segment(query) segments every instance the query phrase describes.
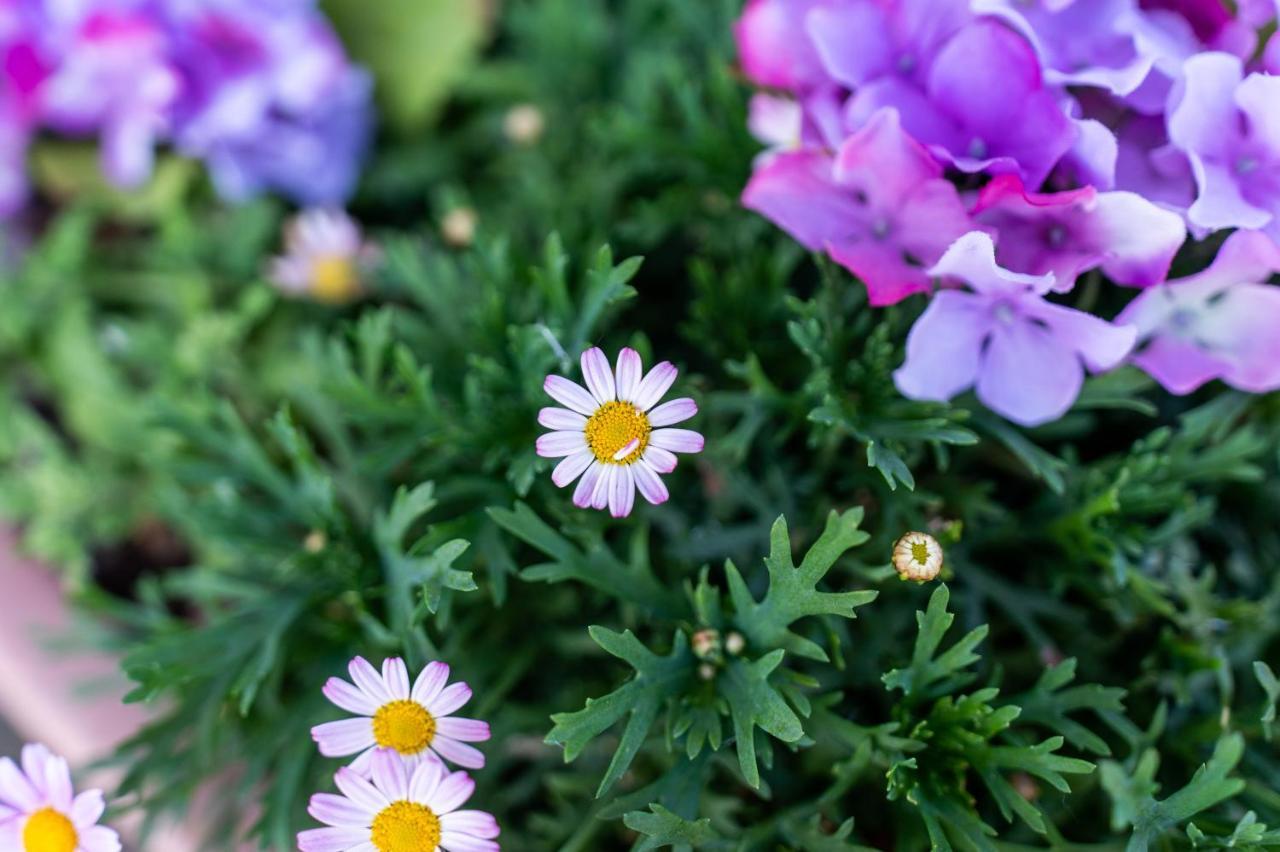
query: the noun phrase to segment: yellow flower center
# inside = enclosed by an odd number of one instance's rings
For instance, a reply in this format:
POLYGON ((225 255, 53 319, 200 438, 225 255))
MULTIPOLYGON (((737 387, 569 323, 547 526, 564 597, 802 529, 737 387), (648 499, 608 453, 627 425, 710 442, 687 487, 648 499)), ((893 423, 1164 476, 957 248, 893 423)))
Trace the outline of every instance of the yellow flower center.
POLYGON ((404 755, 418 754, 430 745, 436 733, 436 721, 421 704, 408 700, 395 700, 379 708, 373 720, 373 728, 376 741, 380 747, 393 749, 404 755))
POLYGON ((371 837, 372 842, 379 852, 435 852, 441 838, 441 826, 439 817, 429 808, 424 805, 406 801, 396 801, 380 812, 373 821, 371 837))
POLYGON ((602 463, 626 465, 638 460, 648 445, 651 429, 648 417, 630 402, 612 401, 600 407, 588 420, 585 429, 586 440, 595 457, 602 463))
POLYGON ((310 293, 317 301, 333 304, 348 302, 357 296, 360 290, 359 275, 355 264, 351 258, 343 255, 330 255, 318 259, 313 262, 311 270, 310 293))
POLYGON ((912 559, 922 566, 927 564, 929 560, 929 552, 927 544, 923 542, 915 542, 911 544, 911 549, 912 559))
POLYGON ((44 808, 31 815, 27 821, 22 837, 25 852, 75 852, 79 839, 73 823, 63 814, 51 808, 44 808))

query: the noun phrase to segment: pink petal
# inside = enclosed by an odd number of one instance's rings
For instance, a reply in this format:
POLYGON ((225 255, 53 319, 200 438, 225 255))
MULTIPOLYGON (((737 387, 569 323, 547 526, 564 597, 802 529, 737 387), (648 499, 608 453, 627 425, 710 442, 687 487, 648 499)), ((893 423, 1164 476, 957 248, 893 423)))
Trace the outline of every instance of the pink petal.
POLYGON ((470 797, 474 790, 476 784, 466 772, 455 772, 447 775, 441 782, 431 802, 425 803, 440 816, 456 810, 470 797))
POLYGON ((105 810, 105 801, 103 793, 99 790, 87 790, 76 796, 70 810, 70 817, 74 825, 79 829, 86 829, 98 822, 105 810))
POLYGON ((467 703, 472 696, 472 689, 464 682, 458 682, 448 686, 431 702, 427 706, 428 711, 435 717, 439 719, 450 714, 467 703))
POLYGON ((393 700, 379 672, 364 658, 357 656, 349 663, 349 673, 356 686, 380 706, 393 700))
POLYGON ((635 396, 631 401, 642 411, 648 412, 668 391, 678 375, 678 370, 670 362, 664 361, 654 366, 644 378, 638 387, 635 396))
POLYGON ((325 723, 312 728, 312 738, 317 742, 321 754, 327 757, 345 757, 359 752, 376 744, 371 719, 363 718, 346 719, 325 723))
POLYGON ((322 690, 326 698, 341 709, 360 715, 371 716, 375 714, 380 705, 366 694, 351 684, 339 678, 334 677, 328 680, 322 690))
POLYGON ((940 261, 928 273, 937 277, 952 277, 964 281, 977 292, 989 294, 1013 294, 1031 291, 1042 294, 1051 290, 1055 280, 1052 275, 1041 276, 1027 275, 1009 271, 996 264, 994 244, 990 235, 980 231, 973 231, 962 236, 949 247, 940 261))
POLYGON ((450 671, 450 667, 445 663, 433 660, 426 665, 416 680, 412 692, 412 699, 425 706, 435 699, 447 682, 450 671))
POLYGON ((407 700, 410 696, 410 685, 407 668, 401 658, 387 658, 383 664, 383 677, 389 693, 394 700, 407 700))
POLYGON ((673 425, 689 419, 697 414, 698 408, 694 400, 690 398, 682 398, 669 401, 658 406, 649 412, 648 416, 651 427, 659 427, 673 425))
POLYGON ((408 772, 404 760, 393 750, 379 748, 373 752, 371 763, 373 785, 389 799, 393 801, 406 799, 408 795, 409 779, 408 772))
POLYGON ((499 836, 500 830, 496 819, 489 813, 476 810, 459 810, 441 816, 442 827, 445 831, 465 834, 480 838, 490 839, 499 836))
POLYGON ((300 852, 347 852, 369 841, 371 836, 368 828, 339 828, 331 827, 304 831, 299 833, 297 839, 300 852))
POLYGON ((666 474, 675 470, 678 465, 678 458, 668 450, 650 444, 646 449, 641 460, 647 463, 656 472, 660 474, 666 474))
POLYGON ((490 740, 491 732, 489 723, 483 721, 449 716, 438 720, 437 729, 439 733, 463 742, 477 742, 490 740))
POLYGON ((1171 393, 1179 395, 1189 394, 1208 382, 1224 376, 1232 366, 1220 355, 1208 352, 1191 342, 1168 335, 1158 335, 1147 342, 1133 358, 1133 362, 1158 382, 1171 393))
POLYGON ((330 826, 341 826, 368 827, 376 814, 356 804, 345 797, 326 793, 316 793, 311 797, 308 812, 315 820, 330 826))
POLYGON ((603 404, 616 399, 616 393, 613 370, 604 352, 596 346, 583 352, 580 360, 583 374, 589 390, 599 404, 603 404))
POLYGON ((617 399, 624 401, 631 401, 641 380, 643 369, 641 356, 634 349, 627 347, 621 350, 618 356, 616 367, 616 387, 617 399))
POLYGON ((604 466, 598 462, 588 466, 575 489, 572 500, 573 504, 580 508, 587 508, 591 506, 592 496, 597 484, 603 473, 604 466))
POLYGON ((813 149, 781 153, 756 169, 742 195, 742 205, 768 219, 811 251, 821 250, 827 243, 841 240, 846 234, 849 222, 861 222, 866 216, 863 206, 858 203, 853 192, 837 184, 833 174, 833 160, 825 153, 813 149))
POLYGON ((538 418, 539 424, 549 429, 559 431, 581 431, 587 423, 587 416, 559 407, 545 407, 540 410, 538 418))
POLYGON ((652 505, 659 505, 670 499, 668 490, 655 470, 643 459, 642 459, 631 466, 636 486, 644 498, 652 505))
POLYGON ((600 511, 607 506, 609 494, 612 486, 612 482, 619 468, 615 465, 601 465, 602 471, 596 483, 591 496, 591 507, 600 511))
POLYGON ((570 380, 557 375, 549 375, 544 382, 544 391, 558 402, 570 409, 586 416, 591 416, 599 406, 594 398, 585 388, 570 380))
POLYGON ((653 431, 649 439, 652 446, 678 453, 696 453, 701 452, 704 446, 704 438, 700 433, 684 429, 663 428, 653 431))
POLYGON ((446 852, 499 852, 500 848, 498 844, 492 840, 477 838, 468 834, 452 831, 447 831, 442 833, 440 844, 442 849, 446 852))
POLYGON ((558 463, 552 473, 552 480, 555 485, 562 488, 571 483, 590 467, 595 460, 594 454, 589 450, 585 450, 568 456, 558 463))
POLYGON ((615 518, 621 518, 629 515, 634 505, 635 483, 629 466, 622 466, 617 468, 611 480, 609 494, 609 507, 611 515, 615 518))
POLYGON ((13 761, 8 758, 0 758, 0 800, 16 807, 22 811, 27 812, 37 810, 41 803, 39 794, 13 761))
POLYGON ((79 832, 79 844, 77 852, 120 852, 122 845, 118 834, 112 829, 102 826, 93 826, 79 832))
POLYGON ((558 431, 540 435, 536 442, 536 451, 539 456, 550 458, 557 458, 573 455, 588 448, 585 435, 582 431, 558 431))
POLYGON ((369 813, 377 813, 389 804, 390 800, 367 780, 349 767, 340 767, 335 775, 335 784, 342 793, 355 804, 369 813))
POLYGON ((473 747, 446 736, 438 735, 431 744, 431 748, 442 757, 459 766, 471 769, 483 768, 485 764, 484 754, 477 749, 473 747))
POLYGON ((409 797, 411 801, 422 803, 430 801, 439 785, 447 774, 447 770, 443 762, 428 750, 426 759, 416 767, 410 779, 409 797))

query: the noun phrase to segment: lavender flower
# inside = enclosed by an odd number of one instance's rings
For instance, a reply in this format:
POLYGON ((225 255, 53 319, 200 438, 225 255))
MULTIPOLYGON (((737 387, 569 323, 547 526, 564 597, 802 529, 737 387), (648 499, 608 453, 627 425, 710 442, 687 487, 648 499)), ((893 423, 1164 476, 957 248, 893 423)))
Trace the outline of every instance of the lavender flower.
POLYGON ((1138 332, 1131 326, 1118 327, 1090 315, 1045 301, 1043 296, 1055 287, 1053 273, 1037 276, 1011 272, 997 265, 991 236, 974 231, 958 239, 929 274, 957 279, 968 285, 970 291, 946 290, 938 293, 908 335, 906 363, 893 375, 901 393, 913 399, 946 401, 972 386, 985 406, 1018 423, 1032 427, 1059 418, 1071 407, 1082 386, 1085 369, 1101 371, 1113 368, 1130 353, 1138 332))

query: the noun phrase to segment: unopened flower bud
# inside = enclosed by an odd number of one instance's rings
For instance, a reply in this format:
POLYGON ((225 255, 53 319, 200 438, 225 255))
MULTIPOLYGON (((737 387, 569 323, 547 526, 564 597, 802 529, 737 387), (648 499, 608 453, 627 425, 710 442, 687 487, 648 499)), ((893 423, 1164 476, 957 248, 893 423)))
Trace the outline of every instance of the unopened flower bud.
POLYGON ((506 113, 503 123, 503 132, 509 141, 522 145, 530 145, 536 143, 541 137, 545 128, 545 121, 542 111, 536 106, 532 104, 521 104, 513 107, 506 113))
POLYGON ((699 678, 705 681, 710 681, 715 679, 717 671, 716 667, 709 663, 701 663, 698 668, 698 674, 699 678))
POLYGON ((719 631, 708 628, 695 632, 691 638, 691 647, 695 656, 703 660, 717 658, 720 652, 721 644, 719 631))
POLYGON ((1034 802, 1039 798, 1041 790, 1038 784, 1031 776, 1024 772, 1016 772, 1010 777, 1010 781, 1016 792, 1025 800, 1029 802, 1034 802))
POLYGON ((731 655, 736 656, 742 653, 745 649, 746 642, 742 634, 736 631, 732 631, 726 636, 725 643, 725 649, 731 655))
POLYGON ((471 207, 456 207, 446 214, 441 223, 441 232, 446 243, 456 248, 464 248, 470 246, 473 241, 478 222, 477 213, 471 207))
POLYGON ((304 549, 309 553, 318 553, 326 547, 327 543, 327 536, 323 530, 316 529, 309 532, 303 543, 304 549))
POLYGON ((902 579, 923 582, 935 579, 943 568, 944 552, 935 538, 923 532, 909 532, 901 537, 895 544, 892 559, 894 568, 902 579))

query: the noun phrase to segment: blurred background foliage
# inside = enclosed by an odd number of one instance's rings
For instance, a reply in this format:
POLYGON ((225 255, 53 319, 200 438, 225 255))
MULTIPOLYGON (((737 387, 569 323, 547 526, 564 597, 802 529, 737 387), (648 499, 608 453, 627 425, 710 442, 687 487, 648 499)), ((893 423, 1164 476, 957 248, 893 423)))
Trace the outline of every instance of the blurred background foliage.
POLYGON ((138 699, 155 702, 156 720, 119 754, 128 776, 117 806, 183 810, 197 785, 216 780, 223 815, 265 849, 291 849, 311 791, 326 788, 334 766, 317 755, 308 728, 334 717, 318 688, 354 654, 447 660, 476 690, 469 714, 494 723, 475 804, 498 814, 504 849, 1057 849, 1276 848, 1280 821, 1280 759, 1273 737, 1280 638, 1280 400, 1211 390, 1174 400, 1129 370, 1094 379, 1069 417, 1032 432, 1013 427, 972 406, 905 402, 890 382, 921 298, 873 312, 846 272, 814 259, 736 202, 754 154, 729 36, 736 0, 509 0, 499 8, 452 0, 370 4, 326 3, 354 54, 374 70, 384 111, 381 137, 352 209, 386 257, 367 301, 341 309, 282 299, 263 279, 286 209, 276 200, 224 207, 191 164, 168 158, 144 192, 122 197, 97 183, 84 150, 41 142, 34 165, 44 200, 8 238, 26 243, 25 258, 4 268, 0 322, 0 507, 30 551, 60 568, 100 640, 119 650, 138 699), (673 501, 620 522, 572 507, 533 450, 545 374, 576 371, 576 355, 592 343, 677 362, 708 447, 672 477, 673 501), (894 539, 909 529, 931 530, 947 548, 946 587, 900 583, 887 562, 894 539), (542 116, 540 134, 510 133, 510 111, 529 104, 542 116), (471 240, 441 229, 462 208, 475 214, 471 240))

